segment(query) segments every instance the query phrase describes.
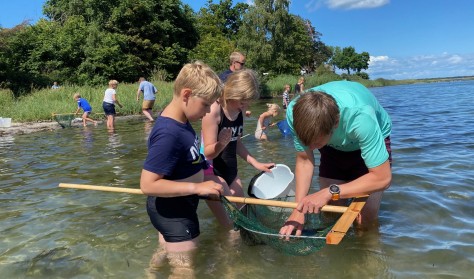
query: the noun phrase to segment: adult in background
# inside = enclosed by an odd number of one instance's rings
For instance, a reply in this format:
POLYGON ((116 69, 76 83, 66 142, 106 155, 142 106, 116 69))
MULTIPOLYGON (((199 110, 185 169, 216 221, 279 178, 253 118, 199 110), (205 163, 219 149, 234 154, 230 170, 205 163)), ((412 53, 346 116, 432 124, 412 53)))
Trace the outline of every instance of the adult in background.
POLYGON ((118 100, 116 96, 116 91, 119 82, 116 80, 110 80, 108 84, 108 90, 107 88, 104 94, 103 105, 103 109, 105 114, 107 118, 107 128, 111 131, 115 130, 114 129, 114 124, 116 112, 115 109, 115 104, 122 108, 123 106, 118 100))
POLYGON ((52 87, 50 88, 55 89, 59 89, 60 87, 58 84, 58 82, 54 81, 52 87))
POLYGON ((138 103, 141 92, 143 92, 143 96, 142 110, 143 114, 151 121, 155 121, 154 120, 152 116, 152 110, 154 105, 155 99, 155 95, 157 91, 156 87, 150 82, 147 81, 144 77, 140 77, 139 80, 139 85, 136 98, 136 99, 138 103))
POLYGON ((223 83, 224 82, 226 81, 228 76, 234 72, 238 70, 240 70, 244 68, 246 60, 245 56, 242 53, 238 52, 232 52, 229 58, 230 62, 230 64, 229 69, 228 69, 220 74, 219 77, 223 83))
POLYGON ((389 116, 370 91, 360 83, 345 81, 334 81, 312 88, 300 96, 291 101, 287 110, 287 121, 294 135, 294 144, 296 151, 296 165, 295 170, 297 207, 280 230, 280 234, 288 236, 296 229, 296 235, 301 235, 304 223, 304 213, 319 213, 321 208, 332 201, 335 205, 339 199, 347 199, 363 195, 371 194, 356 221, 360 228, 366 228, 377 220, 383 191, 390 186, 392 176, 391 169, 391 150, 390 146, 391 120, 389 116), (308 195, 312 180, 315 163, 313 152, 316 148, 320 151, 319 175, 320 190, 312 194, 308 195))
MULTIPOLYGON (((230 56, 229 55, 230 64, 229 69, 223 72, 219 75, 219 77, 223 83, 225 83, 229 75, 236 71, 244 69, 245 64, 246 62, 246 58, 242 53, 238 52, 232 52, 230 56)), ((251 115, 251 111, 245 111, 245 116, 249 117, 251 115)))

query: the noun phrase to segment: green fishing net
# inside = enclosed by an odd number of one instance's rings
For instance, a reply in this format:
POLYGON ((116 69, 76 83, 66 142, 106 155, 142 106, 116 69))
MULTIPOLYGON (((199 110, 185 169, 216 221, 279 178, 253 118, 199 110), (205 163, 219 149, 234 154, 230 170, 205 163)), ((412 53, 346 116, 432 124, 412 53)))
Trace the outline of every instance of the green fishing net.
POLYGON ((72 113, 70 114, 52 114, 53 118, 57 121, 59 125, 63 128, 71 127, 72 123, 72 122, 76 117, 76 115, 72 113))
MULTIPOLYGON (((222 196, 221 197, 222 203, 235 226, 240 232, 243 242, 248 245, 255 245, 266 244, 283 253, 293 255, 307 255, 319 250, 326 245, 326 236, 333 226, 336 220, 333 218, 328 218, 321 214, 306 214, 304 229, 301 236, 296 236, 292 235, 289 240, 282 239, 281 235, 279 235, 279 231, 291 213, 293 209, 260 205, 252 205, 248 204, 240 211, 235 205, 222 196)), ((285 197, 278 200, 287 201, 285 197)))

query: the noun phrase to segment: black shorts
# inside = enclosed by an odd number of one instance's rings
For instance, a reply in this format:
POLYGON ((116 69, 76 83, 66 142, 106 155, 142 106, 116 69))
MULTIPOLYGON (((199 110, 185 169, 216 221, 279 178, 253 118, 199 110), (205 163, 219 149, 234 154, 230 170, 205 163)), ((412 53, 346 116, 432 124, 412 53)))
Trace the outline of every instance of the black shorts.
POLYGON ((115 109, 115 105, 110 103, 104 102, 102 103, 104 104, 102 104, 105 115, 115 115, 116 113, 115 109))
POLYGON ((155 197, 149 196, 147 199, 147 210, 150 220, 153 225, 163 236, 166 242, 180 242, 192 240, 197 237, 200 233, 198 216, 196 212, 199 201, 198 196, 194 195, 193 196, 166 198, 155 197))
MULTIPOLYGON (((361 155, 361 150, 359 150, 348 152, 340 151, 328 146, 325 146, 319 150, 321 155, 319 170, 319 176, 321 177, 346 181, 352 181, 368 173, 368 169, 361 155)), ((389 155, 388 161, 392 164, 390 136, 385 139, 385 145, 389 155)))

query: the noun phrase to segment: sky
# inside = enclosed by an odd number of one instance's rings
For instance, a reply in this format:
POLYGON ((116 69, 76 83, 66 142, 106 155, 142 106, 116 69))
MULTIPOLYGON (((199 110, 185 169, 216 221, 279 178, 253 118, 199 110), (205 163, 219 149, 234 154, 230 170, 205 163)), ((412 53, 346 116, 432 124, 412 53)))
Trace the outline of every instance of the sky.
MULTIPOLYGON (((381 78, 390 79, 409 79, 466 76, 474 76, 474 0, 292 0, 290 6, 290 13, 309 20, 318 32, 322 33, 321 39, 327 46, 354 47, 357 53, 368 52, 371 58, 367 72, 371 79, 381 78)), ((8 29, 28 19, 33 25, 42 15, 42 6, 46 0, 0 0, 0 26, 8 29)), ((196 11, 205 6, 208 0, 182 0, 182 2, 189 5, 196 11)), ((249 0, 234 0, 234 4, 240 2, 253 3, 249 0)), ((215 4, 220 0, 214 0, 215 4)))

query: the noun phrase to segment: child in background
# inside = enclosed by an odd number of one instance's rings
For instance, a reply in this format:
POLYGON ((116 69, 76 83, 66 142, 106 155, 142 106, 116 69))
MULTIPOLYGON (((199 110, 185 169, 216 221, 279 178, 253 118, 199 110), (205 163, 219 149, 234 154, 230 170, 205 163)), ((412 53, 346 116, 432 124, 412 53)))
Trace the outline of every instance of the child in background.
MULTIPOLYGON (((270 172, 270 168, 275 163, 262 163, 256 160, 249 152, 241 141, 243 130, 243 115, 252 100, 258 98, 259 94, 258 92, 259 86, 256 75, 252 70, 246 69, 233 72, 229 75, 224 85, 224 92, 221 98, 211 105, 211 112, 202 119, 202 130, 204 145, 204 154, 206 158, 213 161, 214 175, 207 175, 205 179, 210 179, 224 185, 224 195, 240 196, 244 196, 242 182, 238 176, 237 155, 260 171, 270 172)), ((211 210, 222 226, 229 229, 234 225, 226 213, 221 202, 211 201, 206 201, 211 210)))
POLYGON ((197 210, 200 196, 218 195, 223 194, 223 186, 212 181, 204 181, 203 169, 205 161, 199 151, 199 140, 190 122, 198 121, 208 113, 212 104, 221 96, 222 84, 220 80, 210 67, 200 61, 184 65, 175 81, 173 99, 157 118, 148 140, 148 154, 141 174, 140 187, 143 193, 147 195, 147 211, 152 224, 159 232, 159 248, 152 258, 151 266, 156 268, 160 266, 163 259, 167 258, 174 272, 187 273, 179 274, 185 278, 193 278, 192 252, 197 247, 200 231, 197 210))
POLYGON ((280 108, 277 104, 266 104, 268 109, 267 111, 261 114, 259 118, 257 123, 257 127, 255 133, 255 138, 261 140, 266 140, 268 139, 266 129, 275 125, 275 123, 272 123, 272 118, 277 116, 279 114, 280 108))
POLYGON ((97 121, 92 120, 94 119, 89 118, 89 115, 92 111, 92 109, 90 105, 86 99, 82 98, 80 94, 79 93, 75 93, 73 97, 73 99, 77 102, 78 106, 77 110, 76 110, 75 114, 78 114, 81 109, 83 110, 82 119, 84 128, 85 126, 86 128, 86 121, 90 121, 91 122, 95 124, 93 125, 97 125, 97 121))
POLYGON ((104 94, 103 105, 103 109, 105 114, 107 118, 107 127, 109 131, 113 131, 114 129, 115 116, 116 114, 115 108, 115 104, 122 108, 123 106, 118 100, 116 96, 116 91, 119 82, 116 80, 110 80, 108 84, 109 87, 106 90, 104 94))
POLYGON ((300 77, 298 80, 297 84, 296 82, 294 89, 295 87, 295 96, 294 96, 295 98, 303 93, 305 89, 304 88, 304 84, 305 80, 304 77, 300 77))
POLYGON ((284 111, 287 108, 290 101, 290 96, 289 98, 290 90, 290 85, 288 84, 286 84, 284 88, 284 91, 282 97, 282 104, 284 111))

